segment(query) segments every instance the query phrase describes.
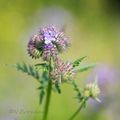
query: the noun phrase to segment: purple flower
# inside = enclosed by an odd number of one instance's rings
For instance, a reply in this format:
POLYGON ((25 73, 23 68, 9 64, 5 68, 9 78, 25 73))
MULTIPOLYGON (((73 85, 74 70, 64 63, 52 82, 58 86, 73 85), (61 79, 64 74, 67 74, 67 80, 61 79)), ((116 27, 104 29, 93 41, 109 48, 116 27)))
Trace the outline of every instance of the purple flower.
POLYGON ((63 32, 57 31, 55 27, 51 26, 49 27, 45 27, 40 29, 39 33, 33 36, 30 40, 28 44, 28 52, 32 58, 36 58, 34 59, 41 57, 45 60, 47 61, 51 58, 50 57, 56 58, 54 57, 57 57, 58 53, 60 53, 66 50, 66 49, 69 45, 69 43, 68 38, 64 36, 63 32))

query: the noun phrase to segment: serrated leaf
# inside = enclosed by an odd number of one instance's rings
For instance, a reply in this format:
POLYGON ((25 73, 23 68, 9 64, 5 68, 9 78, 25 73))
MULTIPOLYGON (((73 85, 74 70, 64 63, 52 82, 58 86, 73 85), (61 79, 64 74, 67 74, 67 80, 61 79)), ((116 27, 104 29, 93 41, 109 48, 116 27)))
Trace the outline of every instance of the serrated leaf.
POLYGON ((40 90, 44 88, 45 87, 41 86, 36 89, 40 90))
POLYGON ((43 71, 42 76, 42 81, 48 81, 49 80, 49 76, 48 71, 43 71))
POLYGON ((80 58, 73 62, 73 67, 76 67, 80 65, 80 63, 88 56, 83 56, 85 57, 80 58))
POLYGON ((19 70, 23 72, 28 74, 29 75, 30 75, 36 79, 39 80, 40 83, 40 76, 38 72, 39 71, 36 71, 34 67, 30 65, 26 65, 25 63, 21 64, 17 63, 16 66, 17 70, 19 70))
POLYGON ((24 73, 24 71, 19 63, 17 63, 16 66, 17 70, 22 70, 24 73))
POLYGON ((35 78, 40 80, 41 78, 38 72, 39 71, 36 71, 36 75, 35 78))
POLYGON ((36 71, 35 71, 33 67, 29 65, 29 71, 32 76, 36 77, 35 74, 36 71))
POLYGON ((73 85, 75 91, 77 92, 77 99, 79 97, 80 99, 81 95, 81 92, 76 82, 75 81, 74 79, 72 82, 72 86, 73 85))
POLYGON ((40 104, 42 104, 45 94, 45 92, 46 91, 42 90, 41 89, 39 98, 40 100, 40 104))
POLYGON ((25 63, 23 63, 23 67, 24 71, 28 71, 28 69, 25 63))
POLYGON ((60 85, 59 84, 55 84, 55 87, 58 93, 60 94, 61 92, 60 85))
POLYGON ((33 65, 37 68, 43 68, 48 69, 48 64, 46 63, 42 63, 38 64, 33 65))
POLYGON ((79 72, 83 72, 93 68, 96 66, 94 65, 88 65, 80 67, 77 71, 79 72))

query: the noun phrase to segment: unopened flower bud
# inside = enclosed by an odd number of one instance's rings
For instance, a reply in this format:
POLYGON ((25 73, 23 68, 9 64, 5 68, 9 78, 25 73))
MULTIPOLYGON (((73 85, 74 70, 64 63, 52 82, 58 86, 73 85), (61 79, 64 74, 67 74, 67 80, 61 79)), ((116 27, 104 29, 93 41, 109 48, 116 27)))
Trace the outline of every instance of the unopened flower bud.
POLYGON ((98 86, 96 81, 93 83, 91 83, 87 84, 85 88, 84 89, 84 94, 83 92, 84 97, 92 97, 92 98, 97 100, 98 101, 100 100, 97 98, 100 93, 100 90, 98 86))

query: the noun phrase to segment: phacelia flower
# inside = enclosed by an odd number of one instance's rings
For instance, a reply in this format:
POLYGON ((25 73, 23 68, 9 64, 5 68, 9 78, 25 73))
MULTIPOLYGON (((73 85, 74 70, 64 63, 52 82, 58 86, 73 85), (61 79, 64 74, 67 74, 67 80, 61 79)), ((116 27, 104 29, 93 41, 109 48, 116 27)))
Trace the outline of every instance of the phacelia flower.
POLYGON ((70 80, 74 78, 76 74, 76 70, 73 68, 73 64, 67 61, 68 62, 63 63, 63 66, 61 66, 62 72, 62 76, 64 80, 68 80, 69 79, 70 80))
POLYGON ((64 82, 69 80, 73 80, 76 74, 76 70, 74 69, 73 64, 67 61, 68 62, 64 62, 60 60, 57 61, 57 66, 56 66, 54 70, 53 68, 53 71, 51 73, 51 77, 53 80, 54 81, 58 83, 64 82))
POLYGON ((33 36, 30 40, 28 44, 28 52, 32 58, 36 58, 34 59, 41 57, 45 60, 48 61, 50 58, 51 57, 55 58, 58 54, 59 53, 60 53, 66 50, 66 49, 69 45, 69 42, 67 37, 64 37, 66 36, 62 33, 64 32, 57 31, 55 27, 51 26, 49 27, 45 27, 40 29, 39 33, 33 36))
POLYGON ((35 34, 30 40, 28 44, 28 52, 31 57, 37 59, 35 58, 39 58, 42 54, 43 45, 43 41, 41 40, 39 35, 37 34, 35 34))

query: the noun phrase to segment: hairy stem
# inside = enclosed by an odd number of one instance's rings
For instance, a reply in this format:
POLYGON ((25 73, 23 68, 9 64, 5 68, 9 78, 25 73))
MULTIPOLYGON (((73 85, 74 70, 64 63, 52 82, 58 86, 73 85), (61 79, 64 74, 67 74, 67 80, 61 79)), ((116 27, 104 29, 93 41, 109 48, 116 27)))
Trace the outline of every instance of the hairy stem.
POLYGON ((47 93, 45 105, 43 117, 43 120, 47 120, 48 113, 50 102, 51 95, 52 89, 52 82, 50 78, 51 66, 51 60, 50 58, 49 65, 49 80, 48 84, 47 93))
POLYGON ((80 106, 75 112, 68 120, 73 120, 82 109, 85 105, 86 101, 89 99, 87 98, 83 100, 80 106))

